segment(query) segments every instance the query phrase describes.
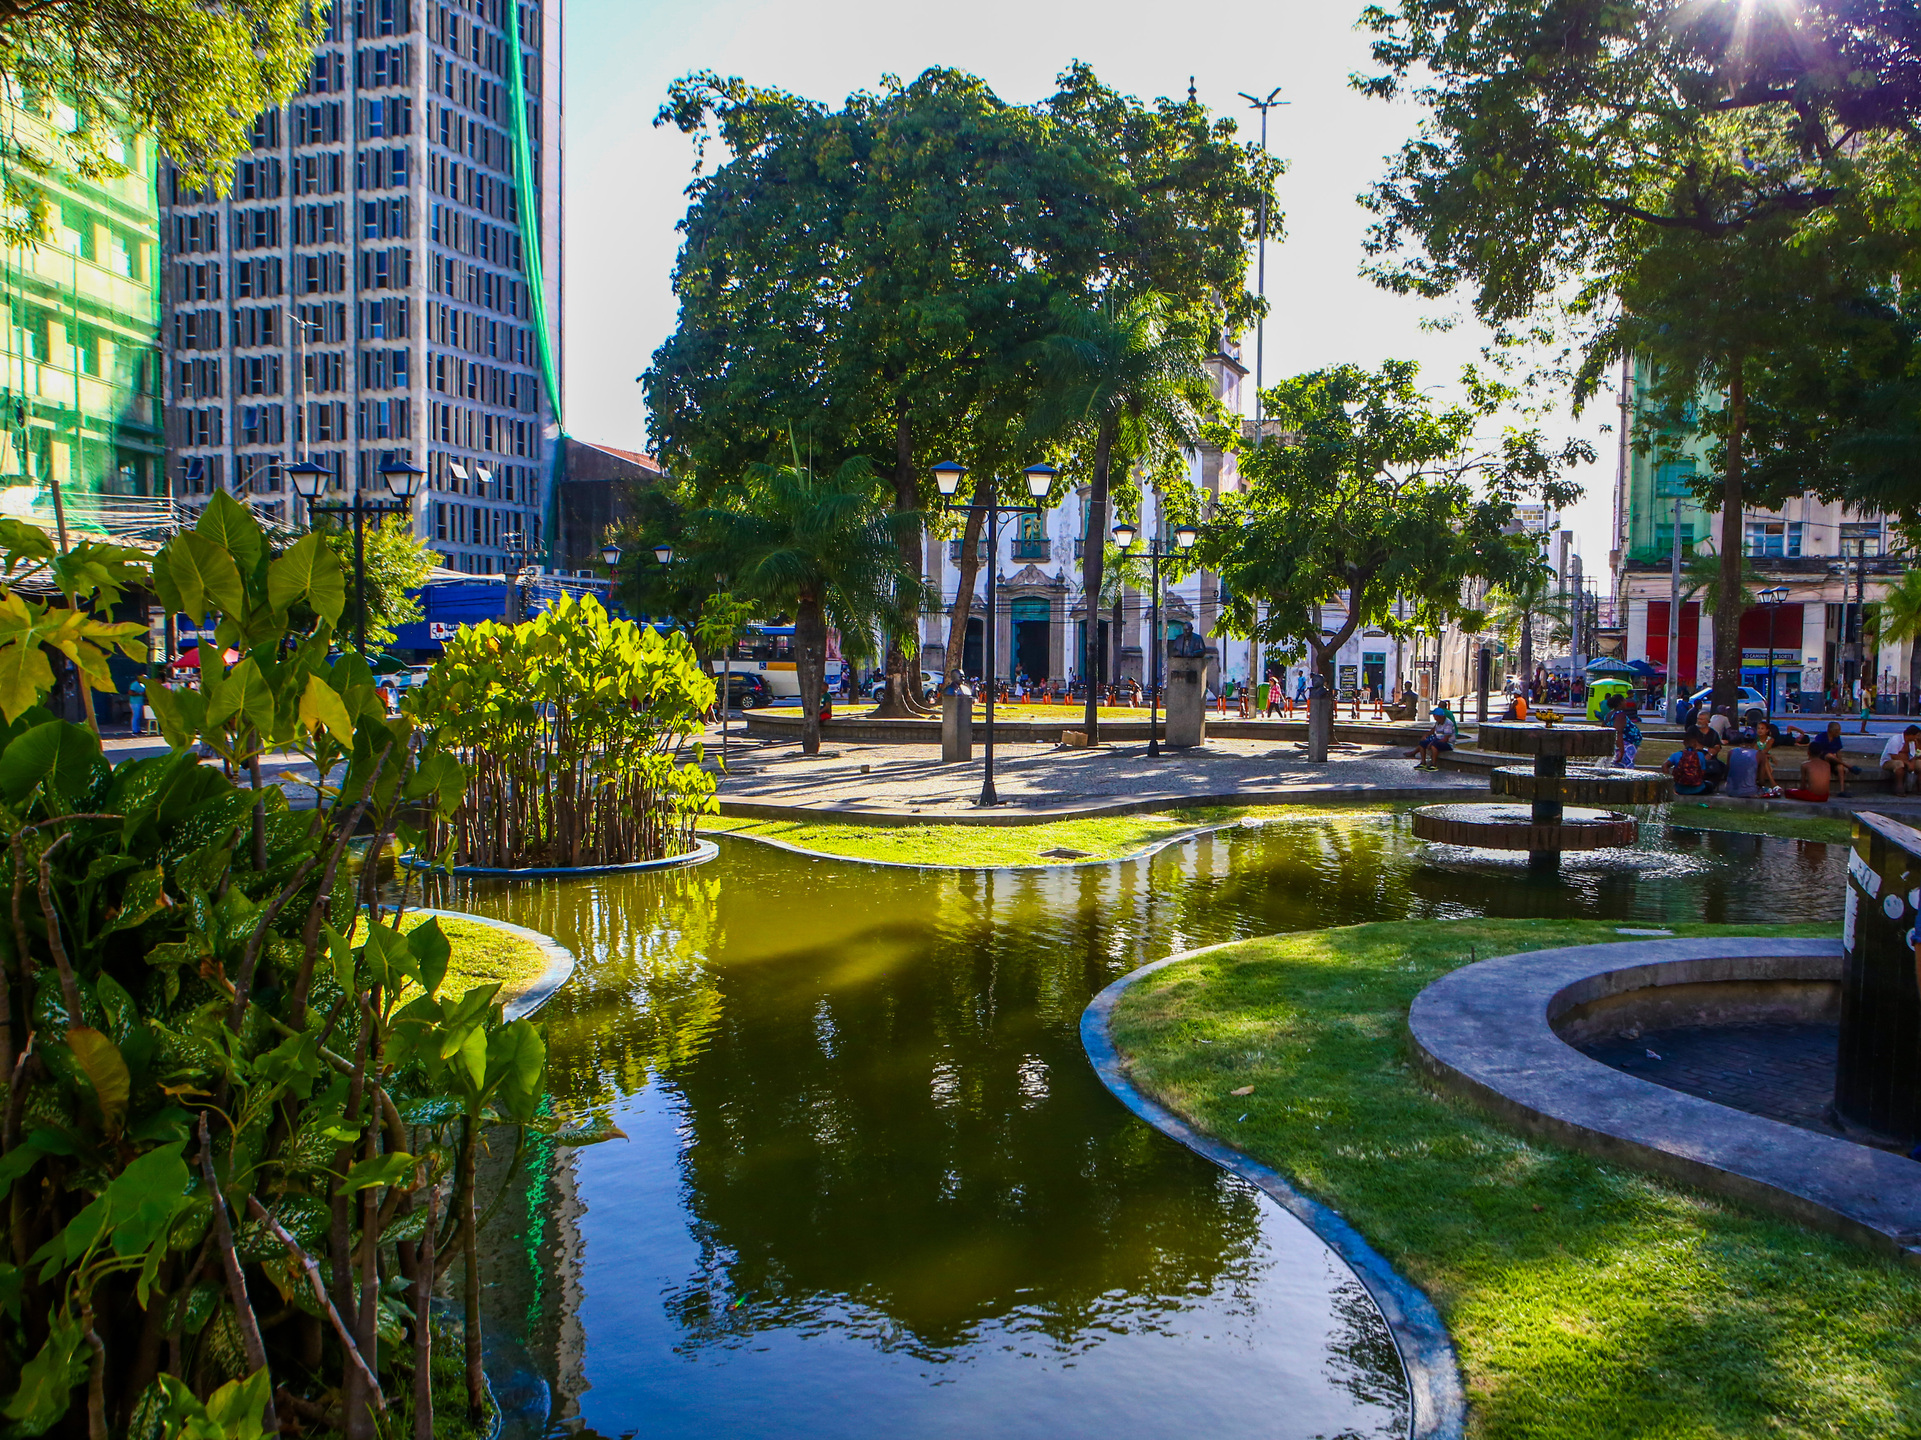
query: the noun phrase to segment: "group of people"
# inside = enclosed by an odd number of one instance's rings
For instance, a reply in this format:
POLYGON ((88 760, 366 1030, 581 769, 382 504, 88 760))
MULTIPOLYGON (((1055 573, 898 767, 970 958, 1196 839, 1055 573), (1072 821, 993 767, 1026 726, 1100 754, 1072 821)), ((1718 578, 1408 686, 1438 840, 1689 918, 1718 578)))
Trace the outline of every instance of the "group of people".
MULTIPOLYGON (((1791 725, 1778 726, 1754 709, 1739 724, 1723 713, 1704 715, 1698 704, 1684 715, 1681 747, 1667 757, 1660 768, 1673 780, 1677 794, 1694 796, 1717 792, 1744 797, 1779 797, 1817 804, 1848 793, 1849 780, 1861 774, 1861 767, 1847 762, 1841 722, 1833 721, 1815 734, 1791 725), (1797 787, 1781 786, 1774 773, 1774 755, 1784 744, 1805 748, 1797 787)), ((1894 794, 1921 792, 1921 725, 1910 725, 1884 742, 1879 765, 1894 794)), ((1616 735, 1614 765, 1633 768, 1642 739, 1637 702, 1630 696, 1610 696, 1603 717, 1616 735)), ((1447 701, 1434 705, 1432 725, 1411 755, 1418 770, 1437 770, 1441 756, 1454 749, 1460 729, 1447 701)), ((1514 696, 1502 718, 1507 721, 1527 722, 1531 710, 1525 696, 1514 696)))
MULTIPOLYGON (((1818 804, 1848 793, 1849 780, 1861 774, 1861 767, 1846 760, 1842 723, 1833 720, 1820 732, 1811 733, 1792 725, 1780 726, 1752 710, 1738 726, 1727 715, 1715 713, 1703 718, 1697 705, 1684 716, 1681 748, 1669 756, 1661 768, 1673 779, 1677 794, 1698 795, 1716 792, 1745 797, 1777 797, 1818 804), (1784 746, 1804 747, 1798 786, 1783 788, 1774 774, 1774 755, 1784 746)), ((1921 726, 1909 725, 1902 733, 1888 737, 1881 752, 1881 769, 1897 794, 1921 787, 1921 726)))

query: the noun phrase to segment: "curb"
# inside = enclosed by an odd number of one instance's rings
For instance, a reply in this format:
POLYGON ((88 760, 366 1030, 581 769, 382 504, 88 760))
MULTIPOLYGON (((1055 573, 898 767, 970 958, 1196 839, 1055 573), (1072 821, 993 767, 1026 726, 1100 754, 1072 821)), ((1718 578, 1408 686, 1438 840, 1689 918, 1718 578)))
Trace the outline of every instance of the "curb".
POLYGON ((505 932, 535 945, 548 960, 547 967, 526 991, 503 1007, 503 1018, 510 1021, 530 1016, 548 1001, 571 976, 577 965, 577 957, 572 952, 544 933, 503 921, 471 913, 411 906, 404 914, 441 917, 468 921, 505 932))
POLYGON ((470 878, 494 878, 521 879, 588 876, 685 867, 707 862, 718 857, 718 847, 708 840, 697 840, 694 850, 682 855, 664 857, 659 859, 600 866, 506 868, 455 865, 444 867, 420 861, 412 850, 399 856, 399 863, 413 869, 470 878))
POLYGON ((1344 786, 1326 785, 1279 790, 1252 788, 1204 794, 1153 794, 1083 806, 991 811, 929 812, 896 808, 866 809, 844 805, 814 805, 718 797, 718 814, 742 818, 778 820, 820 819, 854 821, 877 826, 965 825, 1019 827, 1076 819, 1110 817, 1198 807, 1351 803, 1392 803, 1485 794, 1479 787, 1452 785, 1385 786, 1364 784, 1344 786))
POLYGON ((1411 1408, 1409 1440, 1462 1440, 1466 1429, 1466 1401, 1457 1358, 1441 1314, 1421 1290, 1402 1277, 1339 1213, 1299 1192, 1285 1176, 1193 1126, 1134 1086, 1108 1030, 1112 1013, 1122 994, 1139 980, 1173 963, 1243 942, 1238 940, 1178 953, 1139 968, 1108 985, 1087 1006, 1081 1018, 1081 1042, 1098 1076, 1116 1098, 1139 1118, 1221 1168, 1254 1184, 1302 1223, 1347 1264, 1373 1300, 1391 1334, 1406 1377, 1411 1408))

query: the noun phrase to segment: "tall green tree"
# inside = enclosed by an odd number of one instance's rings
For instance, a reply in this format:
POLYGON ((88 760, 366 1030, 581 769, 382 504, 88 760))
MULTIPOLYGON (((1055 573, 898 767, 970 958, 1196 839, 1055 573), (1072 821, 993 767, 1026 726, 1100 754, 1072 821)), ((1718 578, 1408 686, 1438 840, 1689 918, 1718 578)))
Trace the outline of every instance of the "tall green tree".
MULTIPOLYGON (((384 647, 393 643, 399 626, 418 622, 424 613, 411 593, 426 582, 438 560, 430 542, 416 535, 412 522, 402 516, 387 516, 364 533, 366 636, 369 646, 384 647)), ((318 532, 347 576, 347 610, 342 629, 352 634, 356 623, 355 549, 352 529, 324 521, 318 532)))
POLYGON ((0 219, 0 239, 16 245, 44 237, 49 213, 43 183, 62 169, 97 178, 125 174, 124 143, 133 133, 149 132, 188 177, 224 192, 236 157, 251 147, 247 132, 256 116, 281 104, 298 90, 310 70, 326 7, 307 0, 236 0, 216 5, 197 0, 0 0, 0 66, 29 106, 51 122, 42 130, 13 125, 0 147, 9 163, 0 170, 9 213, 0 219))
MULTIPOLYGON (((1654 363, 1671 400, 1723 397, 1707 407, 1719 439, 1717 495, 1728 591, 1735 589, 1757 357, 1795 351, 1819 359, 1833 343, 1818 298, 1862 280, 1822 262, 1877 235, 1863 208, 1886 185, 1911 195, 1906 176, 1913 87, 1888 86, 1913 48, 1909 28, 1884 8, 1849 0, 1796 6, 1656 0, 1405 0, 1365 12, 1383 73, 1356 83, 1384 98, 1410 91, 1428 109, 1425 123, 1372 193, 1374 277, 1395 290, 1440 296, 1461 288, 1503 337, 1548 330, 1577 353, 1577 400, 1590 393, 1612 361, 1630 348, 1654 363)), ((1729 704, 1739 680, 1738 615, 1716 617, 1717 697, 1729 704)))
POLYGON ((804 754, 818 754, 828 628, 838 629, 845 652, 859 657, 876 634, 889 633, 919 604, 921 583, 917 570, 903 565, 896 541, 898 528, 919 525, 919 515, 888 510, 885 490, 864 457, 855 456, 824 476, 802 465, 750 466, 744 484, 693 517, 693 553, 687 558, 699 573, 731 573, 741 594, 755 598, 765 610, 793 613, 804 754))
MULTIPOLYGON (((660 120, 724 143, 729 159, 694 182, 675 279, 682 318, 644 377, 654 445, 708 492, 740 481, 747 465, 784 456, 791 426, 813 465, 826 471, 859 454, 890 482, 897 512, 919 512, 933 501, 928 469, 941 458, 959 459, 977 476, 1016 476, 1046 440, 1024 425, 1041 380, 1034 344, 1054 327, 1050 299, 1058 292, 1084 297, 1111 286, 1163 294, 1177 312, 1206 312, 1216 325, 1237 326, 1253 313, 1244 285, 1247 225, 1276 171, 1234 140, 1234 128, 1192 101, 1145 104, 1105 87, 1086 66, 1074 65, 1049 99, 1025 107, 1002 102, 979 78, 943 68, 850 97, 839 109, 706 73, 675 83, 660 120)), ((888 655, 889 674, 900 676, 916 630, 911 615, 888 655)), ((920 571, 919 534, 904 527, 896 533, 903 566, 920 571)))
POLYGON ((1098 700, 1092 678, 1097 669, 1098 628, 1091 611, 1102 592, 1112 472, 1116 470, 1166 489, 1187 487, 1186 450, 1200 439, 1203 426, 1218 410, 1206 373, 1207 336, 1195 328, 1196 315, 1176 316, 1165 297, 1150 293, 1132 297, 1110 294, 1095 304, 1078 304, 1064 297, 1056 302, 1057 330, 1042 343, 1047 382, 1041 414, 1074 444, 1088 478, 1087 539, 1082 555, 1082 591, 1090 612, 1080 670, 1086 683, 1084 723, 1089 744, 1098 743, 1098 700))
POLYGON ((1470 384, 1471 402, 1442 409, 1417 383, 1417 365, 1389 360, 1377 372, 1347 365, 1286 379, 1265 395, 1265 411, 1290 437, 1286 444, 1262 444, 1241 457, 1245 492, 1223 497, 1216 515, 1203 526, 1192 556, 1222 577, 1230 593, 1225 616, 1234 633, 1256 638, 1263 649, 1305 650, 1324 683, 1310 707, 1309 759, 1324 762, 1331 738, 1336 655, 1362 627, 1430 630, 1472 613, 1463 600, 1469 580, 1517 584, 1529 569, 1531 542, 1504 533, 1519 497, 1536 493, 1561 506, 1580 493, 1564 473, 1594 457, 1583 440, 1550 452, 1537 432, 1507 431, 1494 446, 1477 444, 1476 431, 1504 402, 1502 393, 1470 384), (1324 608, 1334 602, 1344 609, 1340 625, 1324 628, 1324 608))

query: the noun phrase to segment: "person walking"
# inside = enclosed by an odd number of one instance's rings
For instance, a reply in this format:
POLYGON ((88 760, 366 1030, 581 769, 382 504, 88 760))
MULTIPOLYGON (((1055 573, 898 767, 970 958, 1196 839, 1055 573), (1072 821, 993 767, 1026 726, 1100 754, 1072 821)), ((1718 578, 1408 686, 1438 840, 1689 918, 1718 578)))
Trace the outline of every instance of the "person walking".
POLYGON ((1874 712, 1876 695, 1874 686, 1870 682, 1861 687, 1859 720, 1860 724, 1859 734, 1869 734, 1869 720, 1874 712))
POLYGON ((146 705, 146 686, 143 678, 136 677, 129 689, 129 696, 131 715, 131 733, 136 739, 144 733, 144 720, 146 705))

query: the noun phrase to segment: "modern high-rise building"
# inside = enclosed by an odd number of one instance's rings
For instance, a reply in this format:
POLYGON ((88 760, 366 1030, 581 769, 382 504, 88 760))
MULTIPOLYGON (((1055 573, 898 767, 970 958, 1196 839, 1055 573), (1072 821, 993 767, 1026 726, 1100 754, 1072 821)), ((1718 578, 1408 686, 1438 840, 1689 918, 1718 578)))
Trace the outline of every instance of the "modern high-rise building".
POLYGON ((173 493, 191 507, 222 487, 279 521, 303 521, 282 462, 311 457, 332 470, 331 492, 344 501, 355 485, 384 499, 381 465, 404 458, 429 471, 415 523, 455 570, 496 574, 511 549, 539 559, 548 540, 559 429, 562 238, 562 0, 336 0, 303 91, 282 109, 260 116, 229 195, 218 199, 186 185, 170 166, 161 175, 169 466, 173 493))

